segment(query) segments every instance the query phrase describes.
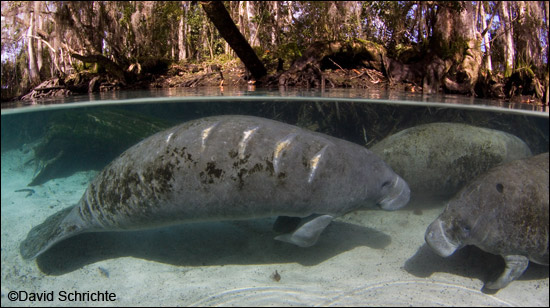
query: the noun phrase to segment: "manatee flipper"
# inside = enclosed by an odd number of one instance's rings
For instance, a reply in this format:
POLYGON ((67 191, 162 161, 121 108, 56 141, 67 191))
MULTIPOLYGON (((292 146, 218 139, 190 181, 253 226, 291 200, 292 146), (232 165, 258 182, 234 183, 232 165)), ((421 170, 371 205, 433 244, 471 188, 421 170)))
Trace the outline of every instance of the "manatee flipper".
POLYGON ((520 277, 527 268, 529 263, 529 259, 527 257, 519 255, 508 255, 503 257, 506 264, 503 272, 496 280, 488 282, 485 284, 484 288, 489 289, 501 289, 505 287, 512 281, 520 277))
POLYGON ((289 233, 295 230, 299 225, 302 219, 302 218, 298 217, 284 216, 279 216, 276 220, 273 225, 273 230, 278 233, 289 233))
POLYGON ((33 259, 47 249, 56 243, 64 239, 75 235, 82 232, 82 223, 81 219, 74 219, 75 216, 72 211, 74 206, 62 210, 48 217, 42 224, 38 225, 31 229, 26 238, 20 245, 20 253, 24 259, 33 259))
POLYGON ((277 236, 275 239, 278 240, 294 244, 301 247, 310 247, 316 243, 321 233, 330 223, 334 217, 329 215, 313 215, 303 219, 303 222, 294 232, 277 236))

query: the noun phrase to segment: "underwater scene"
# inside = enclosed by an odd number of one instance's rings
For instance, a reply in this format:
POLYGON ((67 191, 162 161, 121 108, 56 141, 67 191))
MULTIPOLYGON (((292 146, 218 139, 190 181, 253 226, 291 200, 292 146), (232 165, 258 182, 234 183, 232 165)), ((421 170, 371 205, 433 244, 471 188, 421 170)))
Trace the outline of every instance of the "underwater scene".
POLYGON ((548 176, 549 126, 548 112, 462 101, 418 100, 337 95, 325 97, 309 93, 287 96, 256 92, 237 95, 197 96, 102 97, 91 100, 87 95, 66 103, 1 109, 1 306, 549 306, 548 232, 549 218, 548 176))

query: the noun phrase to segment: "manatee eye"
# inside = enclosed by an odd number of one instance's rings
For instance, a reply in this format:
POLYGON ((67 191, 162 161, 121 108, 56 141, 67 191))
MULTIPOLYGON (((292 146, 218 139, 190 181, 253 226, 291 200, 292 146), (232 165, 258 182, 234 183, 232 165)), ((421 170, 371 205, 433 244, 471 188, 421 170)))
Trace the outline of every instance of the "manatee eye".
POLYGON ((384 188, 388 187, 391 183, 391 181, 386 181, 382 184, 382 188, 384 188))
POLYGON ((468 225, 461 224, 458 229, 459 230, 460 238, 465 239, 465 238, 469 238, 471 229, 468 225))
POLYGON ((503 185, 501 183, 497 183, 496 186, 497 191, 500 193, 504 192, 503 191, 503 185))
POLYGON ((469 237, 469 236, 471 229, 469 225, 464 221, 456 221, 453 225, 452 230, 461 238, 465 238, 469 237))

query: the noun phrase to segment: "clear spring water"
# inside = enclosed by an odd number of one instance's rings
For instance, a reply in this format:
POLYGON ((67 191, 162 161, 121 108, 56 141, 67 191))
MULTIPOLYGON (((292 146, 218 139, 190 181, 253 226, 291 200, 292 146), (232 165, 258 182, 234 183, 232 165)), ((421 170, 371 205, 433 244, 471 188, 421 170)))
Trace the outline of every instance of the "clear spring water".
POLYGON ((260 116, 307 128, 370 147, 385 137, 404 129, 426 123, 445 122, 465 123, 507 132, 521 138, 535 154, 548 151, 548 114, 526 105, 516 106, 454 96, 428 96, 406 93, 397 94, 341 90, 323 93, 304 91, 284 92, 215 90, 108 93, 57 100, 2 110, 2 173, 1 184, 2 306, 180 305, 184 306, 237 305, 283 306, 298 305, 387 305, 548 306, 548 267, 532 264, 521 278, 493 295, 479 292, 491 271, 504 265, 499 258, 468 247, 447 258, 438 257, 424 243, 425 228, 444 210, 445 199, 412 200, 404 209, 393 212, 374 210, 353 212, 337 219, 323 232, 318 243, 311 248, 301 248, 273 240, 272 219, 189 224, 145 231, 88 233, 61 242, 34 261, 24 261, 19 253, 19 244, 33 227, 41 223, 50 215, 77 202, 94 176, 122 151, 155 131, 190 120, 213 115, 240 114, 260 116), (13 291, 21 298, 12 302, 13 291))

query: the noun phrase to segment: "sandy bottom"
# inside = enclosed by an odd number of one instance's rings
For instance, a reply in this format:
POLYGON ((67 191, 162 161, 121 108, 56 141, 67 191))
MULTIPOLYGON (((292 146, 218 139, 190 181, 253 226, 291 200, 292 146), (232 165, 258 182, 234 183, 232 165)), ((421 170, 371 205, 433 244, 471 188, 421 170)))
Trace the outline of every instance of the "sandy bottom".
POLYGON ((273 240, 275 235, 271 228, 274 219, 248 221, 190 224, 148 231, 88 233, 67 240, 55 246, 35 261, 24 261, 19 253, 19 245, 30 229, 52 214, 77 202, 95 173, 82 172, 35 187, 33 194, 14 191, 26 187, 33 175, 33 169, 24 166, 30 155, 16 150, 5 152, 1 158, 1 306, 197 306, 408 306, 549 306, 549 267, 532 264, 521 278, 493 295, 479 291, 492 272, 502 270, 503 261, 499 258, 482 252, 475 248, 466 247, 448 258, 440 258, 426 246, 423 238, 426 227, 443 211, 443 202, 409 204, 406 208, 395 212, 369 211, 351 213, 330 224, 314 247, 302 248, 273 240), (52 298, 32 301, 12 301, 13 292, 24 297, 34 292, 52 298), (75 296, 91 296, 90 300, 74 301, 75 296), (279 281, 272 276, 275 271, 281 276, 279 281))

